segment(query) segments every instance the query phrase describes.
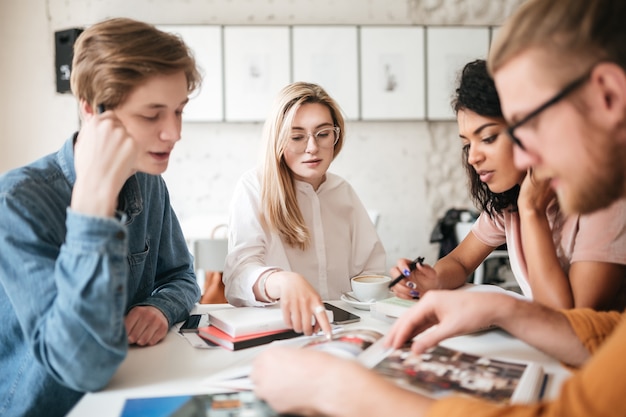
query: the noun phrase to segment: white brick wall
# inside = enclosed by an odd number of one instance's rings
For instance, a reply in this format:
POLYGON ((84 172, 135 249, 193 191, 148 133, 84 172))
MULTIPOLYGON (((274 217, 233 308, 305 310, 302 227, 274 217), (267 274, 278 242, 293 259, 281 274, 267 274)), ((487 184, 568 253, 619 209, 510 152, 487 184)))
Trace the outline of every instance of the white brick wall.
MULTIPOLYGON (((82 26, 113 16, 126 16, 158 24, 347 24, 498 25, 520 4, 521 0, 176 0, 25 0, 15 1, 1 0, 0 5, 0 84, 2 107, 0 114, 0 172, 28 162, 57 148, 77 125, 76 108, 72 97, 55 94, 53 31, 82 26)), ((437 247, 428 243, 430 232, 437 219, 451 206, 468 206, 465 175, 460 164, 461 145, 454 122, 353 122, 348 125, 347 144, 330 170, 349 179, 367 207, 381 212, 378 229, 388 253, 388 265, 393 265, 399 256, 412 258, 422 253, 431 264, 436 259, 437 247)), ((211 219, 225 217, 232 189, 239 175, 255 163, 261 130, 260 123, 203 123, 184 125, 183 135, 165 177, 169 185, 173 203, 182 221, 209 213, 211 219)))

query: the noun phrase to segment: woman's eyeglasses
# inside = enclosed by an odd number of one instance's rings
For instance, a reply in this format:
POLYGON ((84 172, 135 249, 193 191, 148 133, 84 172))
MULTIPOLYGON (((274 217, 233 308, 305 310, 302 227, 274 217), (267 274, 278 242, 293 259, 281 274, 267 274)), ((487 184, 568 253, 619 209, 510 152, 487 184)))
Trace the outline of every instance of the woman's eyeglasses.
POLYGON ((287 145, 292 152, 300 153, 305 152, 308 144, 309 136, 313 137, 318 147, 323 148, 332 148, 338 141, 340 132, 340 128, 336 126, 330 127, 323 128, 315 132, 300 132, 296 131, 292 132, 287 145))

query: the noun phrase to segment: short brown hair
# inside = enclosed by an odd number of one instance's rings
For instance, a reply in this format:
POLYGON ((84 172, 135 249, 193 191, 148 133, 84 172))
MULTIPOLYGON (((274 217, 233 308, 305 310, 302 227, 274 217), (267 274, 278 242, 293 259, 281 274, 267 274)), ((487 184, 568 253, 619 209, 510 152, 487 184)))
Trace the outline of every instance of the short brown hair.
POLYGON ((168 74, 184 71, 186 76, 188 89, 190 93, 200 86, 201 79, 193 54, 180 37, 159 30, 152 25, 126 18, 114 18, 96 24, 86 29, 78 38, 74 46, 71 79, 71 90, 76 97, 94 106, 102 104, 109 110, 123 103, 130 92, 148 78, 155 75, 168 74))
POLYGON ((489 60, 489 69, 492 74, 512 58, 526 49, 536 47, 545 51, 551 66, 559 68, 565 76, 579 74, 595 63, 602 60, 614 62, 626 70, 626 0, 529 0, 521 6, 502 27, 491 49, 489 60))

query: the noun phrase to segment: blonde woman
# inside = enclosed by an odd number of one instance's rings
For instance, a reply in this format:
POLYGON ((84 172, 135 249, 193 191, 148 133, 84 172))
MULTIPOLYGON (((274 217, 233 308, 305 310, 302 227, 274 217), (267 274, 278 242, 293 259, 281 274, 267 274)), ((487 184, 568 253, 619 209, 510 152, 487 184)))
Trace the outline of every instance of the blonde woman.
POLYGON ((264 127, 265 150, 261 168, 244 173, 234 192, 229 220, 229 253, 226 260, 224 279, 228 302, 236 306, 257 306, 280 302, 286 322, 296 331, 312 334, 312 315, 325 332, 331 328, 322 306, 322 300, 339 298, 342 292, 350 290, 350 278, 365 273, 382 273, 385 269, 385 251, 367 212, 352 187, 340 177, 326 171, 343 146, 345 134, 344 119, 336 102, 319 85, 297 82, 285 87, 278 96, 264 127))

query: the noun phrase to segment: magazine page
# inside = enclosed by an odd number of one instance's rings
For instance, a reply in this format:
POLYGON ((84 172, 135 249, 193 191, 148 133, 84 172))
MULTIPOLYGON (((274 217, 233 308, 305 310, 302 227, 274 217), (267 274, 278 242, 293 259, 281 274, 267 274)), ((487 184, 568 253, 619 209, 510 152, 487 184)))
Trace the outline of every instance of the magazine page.
POLYGON ((320 335, 312 338, 301 347, 323 351, 341 357, 353 359, 357 358, 383 337, 382 333, 376 330, 361 328, 352 328, 350 329, 340 330, 334 331, 330 340, 324 335, 320 335))
POLYGON ((440 346, 435 347, 422 354, 417 354, 411 351, 409 343, 400 349, 389 351, 386 357, 376 364, 372 369, 390 379, 399 385, 433 398, 439 398, 455 394, 467 395, 503 404, 512 403, 528 403, 540 398, 544 380, 543 370, 538 364, 498 360, 465 353, 440 346))
MULTIPOLYGON (((375 346, 382 340, 383 334, 376 330, 365 328, 353 328, 349 329, 335 328, 330 341, 325 334, 318 334, 311 336, 304 336, 293 339, 272 342, 273 347, 277 345, 319 350, 344 358, 361 360, 360 357, 375 346)), ((233 367, 212 375, 204 380, 204 384, 209 386, 233 390, 250 390, 254 388, 249 376, 251 369, 251 364, 237 367, 233 367)), ((373 356, 379 362, 383 356, 378 350, 373 356)))

